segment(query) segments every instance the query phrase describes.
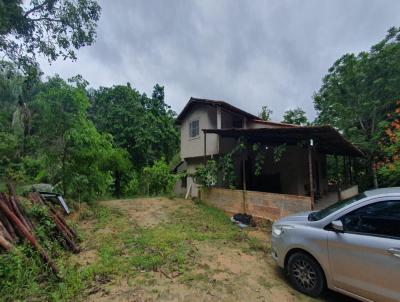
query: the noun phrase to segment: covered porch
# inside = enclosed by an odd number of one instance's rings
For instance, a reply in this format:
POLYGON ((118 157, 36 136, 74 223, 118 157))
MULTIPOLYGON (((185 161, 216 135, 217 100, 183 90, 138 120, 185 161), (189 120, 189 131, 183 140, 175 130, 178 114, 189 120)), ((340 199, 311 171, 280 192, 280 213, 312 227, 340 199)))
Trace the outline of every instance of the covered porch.
MULTIPOLYGON (((207 137, 216 135, 218 139, 219 151, 218 157, 228 153, 240 142, 246 146, 234 157, 235 171, 237 177, 236 188, 245 192, 251 191, 272 193, 284 196, 307 196, 311 199, 310 208, 313 209, 328 205, 342 198, 347 194, 357 194, 353 178, 352 158, 363 156, 362 152, 344 138, 340 133, 330 126, 297 126, 297 127, 220 129, 203 129, 204 135, 204 145, 207 146, 207 137), (330 183, 327 174, 327 155, 336 158, 336 162, 343 161, 344 170, 339 173, 344 176, 343 180, 334 184, 330 183), (257 154, 252 147, 256 145, 264 151, 264 158, 261 170, 256 160, 257 154), (279 161, 275 161, 275 153, 279 146, 284 146, 284 151, 279 161), (259 175, 254 174, 255 168, 259 169, 259 175)), ((244 210, 246 208, 246 195, 244 192, 243 197, 244 210)), ((204 158, 205 164, 208 159, 205 154, 204 158)), ((217 187, 224 187, 220 182, 217 187)))

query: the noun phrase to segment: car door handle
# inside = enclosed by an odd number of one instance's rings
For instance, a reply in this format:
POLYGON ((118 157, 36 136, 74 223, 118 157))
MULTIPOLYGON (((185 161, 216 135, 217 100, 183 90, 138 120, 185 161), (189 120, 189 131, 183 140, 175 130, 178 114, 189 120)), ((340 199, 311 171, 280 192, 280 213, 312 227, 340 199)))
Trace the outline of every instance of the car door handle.
POLYGON ((387 251, 393 255, 393 256, 398 257, 400 258, 400 248, 389 248, 387 251))

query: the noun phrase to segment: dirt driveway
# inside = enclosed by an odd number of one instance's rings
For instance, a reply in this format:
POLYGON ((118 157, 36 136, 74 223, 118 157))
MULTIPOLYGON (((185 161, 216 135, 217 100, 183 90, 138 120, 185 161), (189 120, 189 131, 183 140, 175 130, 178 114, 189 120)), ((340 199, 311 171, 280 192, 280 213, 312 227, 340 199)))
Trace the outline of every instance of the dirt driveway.
POLYGON ((89 301, 280 301, 355 301, 334 293, 329 293, 321 300, 312 299, 293 290, 286 282, 281 272, 275 265, 270 255, 269 237, 270 229, 269 224, 242 231, 231 224, 224 214, 205 205, 182 199, 151 198, 104 201, 94 210, 82 211, 80 218, 76 218, 84 237, 84 247, 83 252, 72 258, 78 268, 91 272, 93 279, 81 296, 82 300, 89 301))

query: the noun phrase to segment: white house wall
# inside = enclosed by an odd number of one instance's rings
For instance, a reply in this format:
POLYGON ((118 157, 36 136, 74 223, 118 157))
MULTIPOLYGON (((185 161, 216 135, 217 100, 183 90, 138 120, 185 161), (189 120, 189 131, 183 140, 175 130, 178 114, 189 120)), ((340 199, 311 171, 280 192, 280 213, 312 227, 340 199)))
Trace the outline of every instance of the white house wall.
MULTIPOLYGON (((183 159, 204 156, 204 134, 202 129, 209 129, 216 128, 216 109, 210 106, 204 105, 194 105, 191 111, 185 117, 181 124, 181 158, 183 159), (194 138, 190 138, 189 133, 189 126, 190 122, 195 120, 199 120, 199 136, 194 138)), ((215 134, 207 134, 207 146, 206 155, 213 155, 218 153, 218 136, 215 134)))

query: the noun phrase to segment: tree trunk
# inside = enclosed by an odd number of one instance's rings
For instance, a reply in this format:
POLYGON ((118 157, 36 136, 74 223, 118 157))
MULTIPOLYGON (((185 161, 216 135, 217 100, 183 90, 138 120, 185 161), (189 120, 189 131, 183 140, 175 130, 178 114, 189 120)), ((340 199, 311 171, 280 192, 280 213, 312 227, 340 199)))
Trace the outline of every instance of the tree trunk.
MULTIPOLYGON (((12 238, 12 241, 16 241, 17 237, 17 235, 16 231, 5 215, 1 212, 0 213, 0 221, 12 238)), ((1 201, 2 196, 0 194, 0 203, 1 201)))
POLYGON ((13 240, 13 238, 2 223, 0 220, 0 234, 2 234, 5 239, 10 242, 14 241, 13 240))
POLYGON ((373 184, 375 189, 378 188, 379 188, 378 183, 377 175, 375 165, 375 163, 373 159, 371 161, 371 167, 373 179, 373 184))
POLYGON ((114 185, 115 185, 114 191, 114 195, 119 198, 121 195, 121 174, 117 169, 114 174, 115 174, 115 181, 114 185))
POLYGON ((62 158, 62 185, 63 195, 65 196, 67 195, 66 183, 65 169, 66 161, 66 153, 65 146, 63 151, 62 158))
POLYGON ((4 250, 8 251, 12 249, 13 247, 12 243, 8 241, 2 233, 0 230, 0 248, 1 246, 4 250))
POLYGON ((21 235, 21 237, 27 239, 31 244, 38 252, 42 259, 48 264, 55 275, 58 275, 58 270, 55 264, 49 257, 43 248, 32 234, 12 211, 0 200, 0 210, 2 210, 5 215, 9 220, 15 227, 21 235))

